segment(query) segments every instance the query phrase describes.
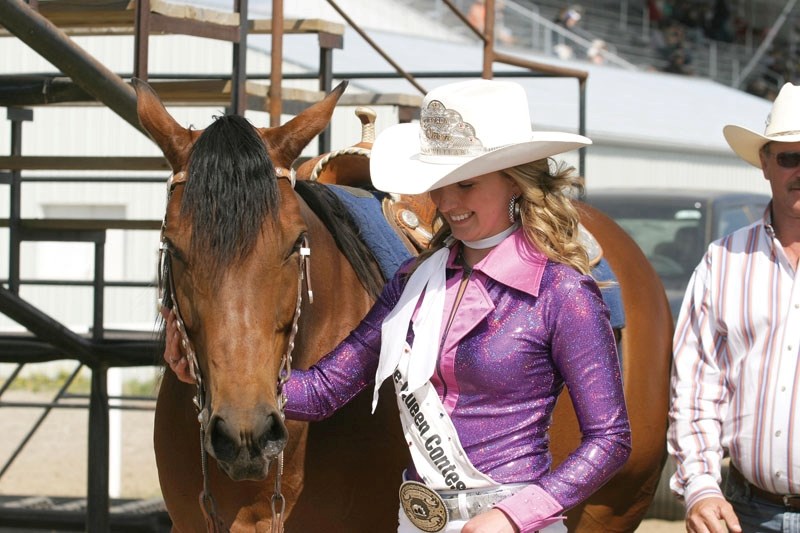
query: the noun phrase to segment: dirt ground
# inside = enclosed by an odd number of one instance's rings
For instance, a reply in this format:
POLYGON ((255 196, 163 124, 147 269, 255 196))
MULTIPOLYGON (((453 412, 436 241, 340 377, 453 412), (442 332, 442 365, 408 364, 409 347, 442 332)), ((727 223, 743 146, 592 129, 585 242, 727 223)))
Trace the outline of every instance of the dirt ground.
MULTIPOLYGON (((54 409, 0 479, 0 495, 39 495, 84 497, 86 489, 87 469, 87 442, 88 412, 84 409, 54 409)), ((153 411, 121 411, 119 490, 115 497, 149 499, 160 495, 152 443, 153 411)), ((5 464, 42 412, 42 408, 2 407, 0 411, 0 425, 4 432, 0 439, 0 468, 5 464)), ((658 520, 645 520, 636 533, 679 533, 685 531, 682 522, 658 520)), ((17 392, 4 393, 2 400, 7 402, 49 401, 46 395, 17 392)))

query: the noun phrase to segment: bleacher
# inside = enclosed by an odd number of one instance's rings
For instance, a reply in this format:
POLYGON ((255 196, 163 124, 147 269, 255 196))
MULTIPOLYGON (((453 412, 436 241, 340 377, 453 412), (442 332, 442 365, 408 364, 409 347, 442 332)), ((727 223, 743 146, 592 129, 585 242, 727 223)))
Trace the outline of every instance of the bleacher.
MULTIPOLYGON (((663 71, 669 66, 668 54, 658 48, 660 29, 649 21, 646 2, 628 2, 621 0, 594 0, 585 2, 565 0, 495 0, 498 11, 498 23, 505 25, 514 37, 513 45, 557 55, 556 44, 565 43, 573 48, 575 60, 588 60, 586 53, 592 40, 601 38, 607 45, 606 62, 629 68, 663 71), (571 32, 555 23, 561 10, 572 5, 578 5, 582 10, 582 17, 578 26, 571 32)), ((684 44, 688 57, 687 71, 692 75, 708 78, 725 85, 747 90, 755 80, 765 81, 769 89, 777 89, 787 80, 768 72, 768 53, 763 53, 753 65, 748 64, 759 51, 759 36, 752 32, 745 35, 745 44, 713 40, 705 36, 702 31, 684 28, 684 44)), ((445 18, 451 27, 460 24, 453 15, 442 9, 432 0, 405 0, 430 15, 445 18)), ((767 24, 783 22, 777 18, 783 3, 762 0, 762 4, 771 6, 771 10, 762 9, 767 24)), ((793 14, 793 10, 782 25, 787 29, 797 24, 800 14, 793 14)), ((457 0, 453 3, 466 13, 471 4, 471 0, 457 0)), ((470 34, 469 30, 464 27, 464 34, 470 34)))

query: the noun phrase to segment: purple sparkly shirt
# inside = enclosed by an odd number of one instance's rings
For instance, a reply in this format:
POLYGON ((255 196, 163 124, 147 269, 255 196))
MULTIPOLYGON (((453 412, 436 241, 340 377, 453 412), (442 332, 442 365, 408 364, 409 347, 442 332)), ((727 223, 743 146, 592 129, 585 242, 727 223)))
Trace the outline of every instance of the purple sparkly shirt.
MULTIPOLYGON (((475 467, 499 483, 531 483, 533 492, 514 496, 497 506, 507 512, 523 532, 549 523, 541 521, 581 502, 602 485, 623 465, 630 453, 630 433, 614 337, 608 320, 608 312, 595 281, 568 266, 548 260, 517 230, 474 266, 450 329, 446 333, 435 372, 431 380, 453 422, 463 447, 475 467), (552 472, 548 433, 556 398, 566 384, 584 434, 580 445, 552 472)), ((288 397, 287 418, 313 421, 326 418, 364 389, 373 385, 381 342, 381 324, 400 297, 406 281, 407 264, 387 285, 365 319, 341 344, 308 371, 294 371, 286 387, 288 397)), ((449 318, 464 271, 455 261, 460 243, 451 250, 446 273, 446 298, 442 329, 449 318)))

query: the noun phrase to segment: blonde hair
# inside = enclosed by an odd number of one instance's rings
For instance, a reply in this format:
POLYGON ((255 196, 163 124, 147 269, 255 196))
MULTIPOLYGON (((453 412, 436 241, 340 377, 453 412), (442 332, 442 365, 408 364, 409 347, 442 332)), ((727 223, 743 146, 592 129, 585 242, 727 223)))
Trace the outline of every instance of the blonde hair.
MULTIPOLYGON (((590 270, 589 259, 586 251, 579 241, 579 215, 571 200, 573 196, 579 195, 583 191, 582 178, 576 174, 574 168, 548 158, 505 169, 503 172, 518 185, 522 193, 519 200, 521 223, 527 238, 547 257, 553 261, 569 265, 582 274, 588 274, 590 270)), ((444 245, 451 232, 448 223, 438 214, 436 222, 442 225, 432 240, 429 249, 421 254, 418 259, 417 265, 444 245)))

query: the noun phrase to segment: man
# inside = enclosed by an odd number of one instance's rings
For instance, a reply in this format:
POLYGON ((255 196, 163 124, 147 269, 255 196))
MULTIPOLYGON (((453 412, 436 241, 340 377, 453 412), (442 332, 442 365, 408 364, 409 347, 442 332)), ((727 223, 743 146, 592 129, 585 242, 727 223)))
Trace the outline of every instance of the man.
POLYGON ((796 275, 800 253, 800 87, 786 83, 775 100, 763 135, 739 126, 728 125, 722 130, 733 151, 747 162, 761 168, 772 190, 772 199, 761 220, 711 244, 690 281, 676 325, 668 447, 678 466, 670 488, 684 499, 687 508, 686 525, 688 532, 800 532, 800 278, 796 275), (723 490, 720 485, 723 457, 730 457, 730 470, 723 490))

